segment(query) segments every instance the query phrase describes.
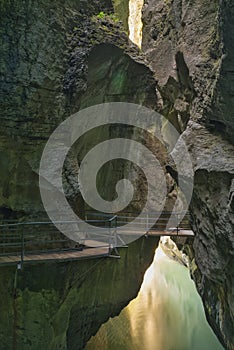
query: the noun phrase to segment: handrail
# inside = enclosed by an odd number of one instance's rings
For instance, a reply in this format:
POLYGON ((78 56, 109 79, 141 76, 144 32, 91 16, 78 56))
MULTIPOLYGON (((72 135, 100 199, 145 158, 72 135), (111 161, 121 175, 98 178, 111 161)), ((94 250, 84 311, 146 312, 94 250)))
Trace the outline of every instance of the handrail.
MULTIPOLYGON (((189 220, 190 212, 149 212, 144 216, 139 218, 132 212, 124 212, 110 216, 110 214, 100 213, 93 213, 91 212, 87 215, 94 216, 98 218, 88 219, 86 218, 85 222, 92 225, 83 229, 84 237, 75 248, 80 249, 84 240, 98 240, 101 248, 108 239, 109 253, 123 243, 125 246, 125 235, 136 234, 139 238, 139 233, 148 235, 152 234, 161 235, 165 234, 171 231, 178 235, 180 230, 190 230, 189 220), (167 222, 172 218, 173 227, 167 228, 167 222), (184 217, 179 224, 181 214, 184 217), (156 221, 155 216, 156 214, 160 214, 156 221), (126 231, 123 227, 127 224, 126 231), (91 224, 100 224, 99 226, 91 224)), ((50 221, 33 221, 7 222, 3 220, 0 224, 0 256, 7 255, 19 255, 20 265, 23 266, 25 254, 35 252, 41 252, 41 253, 59 250, 69 249, 73 249, 70 243, 72 240, 64 236, 53 224, 67 225, 71 224, 81 225, 83 221, 73 220, 62 220, 54 222, 50 221), (35 236, 37 228, 34 227, 42 225, 48 227, 42 231, 42 236, 35 236)), ((74 230, 77 227, 74 225, 74 230)))
MULTIPOLYGON (((178 214, 185 213, 189 213, 189 211, 185 210, 181 210, 183 211, 174 211, 176 212, 170 211, 147 211, 147 213, 158 214, 164 213, 167 214, 167 213, 169 214, 173 213, 178 214)), ((90 211, 87 211, 85 212, 91 215, 105 216, 109 216, 111 214, 106 213, 102 213, 90 211)), ((130 214, 138 214, 142 212, 122 212, 124 211, 120 212, 121 215, 121 213, 130 214)))
POLYGON ((109 223, 110 222, 114 220, 119 216, 115 215, 113 217, 109 219, 109 223))
MULTIPOLYGON (((73 220, 69 221, 70 220, 66 221, 37 221, 21 222, 4 224, 0 224, 0 227, 13 227, 17 226, 34 225, 43 225, 64 224, 68 224, 75 223, 79 224, 80 222, 77 220, 73 220)), ((106 223, 114 220, 117 216, 118 215, 115 215, 109 219, 105 220, 85 220, 85 222, 89 223, 106 223)))
POLYGON ((46 221, 36 222, 32 221, 26 222, 21 222, 9 224, 0 224, 0 227, 12 227, 17 226, 34 225, 41 225, 48 224, 46 225, 53 224, 62 224, 75 223, 79 223, 79 221, 75 220, 77 221, 53 221, 55 222, 50 221, 46 221))

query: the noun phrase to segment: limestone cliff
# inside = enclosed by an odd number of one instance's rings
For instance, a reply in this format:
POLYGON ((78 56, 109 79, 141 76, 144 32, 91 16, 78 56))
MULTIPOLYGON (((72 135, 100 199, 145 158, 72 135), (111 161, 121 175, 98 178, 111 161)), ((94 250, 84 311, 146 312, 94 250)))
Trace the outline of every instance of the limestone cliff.
MULTIPOLYGON (((51 3, 46 0, 32 1, 2 1, 0 5, 1 17, 1 92, 0 96, 1 106, 0 116, 1 120, 0 147, 1 151, 0 204, 0 218, 15 219, 45 217, 40 197, 38 183, 38 171, 41 154, 44 146, 51 133, 64 119, 81 109, 94 104, 113 101, 133 102, 152 107, 156 106, 155 87, 156 83, 150 70, 134 45, 129 42, 126 30, 113 14, 113 7, 110 1, 56 1, 51 3)), ((142 239, 132 244, 129 248, 121 251, 121 259, 46 264, 31 266, 25 264, 23 271, 16 273, 16 267, 0 267, 1 290, 0 313, 0 350, 52 349, 82 349, 85 343, 109 317, 117 314, 136 294, 140 287, 144 272, 151 262, 158 241, 142 239)), ((65 169, 65 186, 68 197, 75 209, 82 205, 79 196, 79 188, 74 180, 79 160, 76 156, 69 160, 65 169)), ((98 133, 86 135, 80 145, 79 154, 86 151, 100 139, 98 133)), ((110 173, 110 185, 115 184, 119 174, 118 168, 110 173)), ((105 137, 109 137, 111 129, 106 128, 103 132, 105 137)), ((46 230, 39 234, 49 234, 46 230)))
MULTIPOLYGON (((182 134, 186 141, 193 160, 195 172, 193 197, 191 207, 196 238, 190 254, 194 262, 193 276, 203 300, 209 322, 224 345, 229 349, 234 349, 233 330, 234 326, 233 305, 233 248, 234 244, 233 231, 234 188, 233 179, 233 100, 233 28, 234 5, 232 0, 197 0, 193 1, 177 0, 146 0, 143 9, 143 39, 142 48, 151 66, 151 70, 146 66, 144 58, 128 40, 126 20, 126 1, 114 1, 114 7, 110 0, 95 1, 75 0, 49 2, 45 0, 29 1, 1 1, 1 56, 0 61, 1 81, 1 127, 0 142, 1 156, 0 199, 1 217, 17 217, 41 215, 42 209, 38 186, 38 167, 42 150, 49 136, 60 122, 78 110, 97 103, 116 101, 134 102, 159 110, 170 120, 182 134), (152 69, 158 82, 158 92, 156 98, 152 69), (114 8, 122 20, 122 24, 113 16, 114 8)), ((14 349, 28 349, 34 344, 36 331, 40 333, 42 341, 50 339, 50 349, 56 349, 60 344, 63 348, 78 349, 96 329, 95 325, 79 324, 78 313, 96 316, 104 321, 110 314, 115 314, 134 295, 152 255, 150 249, 149 260, 138 271, 131 295, 115 300, 116 304, 104 312, 104 305, 100 306, 101 311, 95 315, 88 304, 99 305, 99 291, 96 296, 84 296, 84 292, 90 285, 90 281, 83 282, 84 290, 75 282, 91 263, 75 263, 49 266, 55 273, 51 283, 58 282, 56 286, 48 286, 49 275, 46 268, 40 272, 41 285, 28 275, 38 275, 37 267, 27 268, 20 278, 15 301, 11 300, 14 269, 2 268, 3 288, 7 287, 8 293, 2 307, 3 339, 8 336, 14 349), (33 305, 42 319, 46 318, 43 327, 27 305, 33 305), (84 302, 85 308, 79 306, 79 297, 84 302), (76 336, 77 331, 84 340, 76 336), (48 306, 47 311, 43 310, 44 305, 48 306), (25 314, 31 323, 27 324, 25 314), (62 281, 64 275, 66 288, 62 281)), ((66 177, 72 190, 68 194, 76 207, 79 191, 73 180, 72 167, 78 166, 78 159, 68 165, 66 177)), ((82 150, 86 150, 93 145, 93 134, 83 140, 82 150)), ((127 252, 122 264, 134 270, 136 262, 127 264, 128 258, 127 252)), ((114 266, 112 272, 118 278, 123 270, 122 265, 117 274, 114 266)), ((104 302, 109 306, 110 300, 108 296, 104 302)), ((8 343, 3 343, 4 349, 9 349, 8 343)), ((38 349, 44 348, 44 343, 40 343, 38 349)), ((95 277, 100 278, 100 270, 95 277)), ((112 179, 114 184, 118 175, 112 179)), ((142 259, 136 254, 135 259, 142 259)))
POLYGON ((128 302, 136 296, 141 284, 145 270, 151 264, 158 241, 151 238, 143 238, 130 245, 128 249, 124 248, 119 250, 122 259, 107 258, 93 260, 53 263, 45 263, 33 265, 24 264, 24 270, 18 272, 18 276, 15 275, 16 267, 1 267, 0 282, 1 299, 0 304, 0 350, 39 350, 43 349, 50 350, 62 349, 77 350, 82 349, 90 337, 96 333, 101 324, 107 321, 109 317, 117 315, 128 302))
MULTIPOLYGON (((150 71, 144 64, 144 60, 138 53, 134 45, 129 42, 128 38, 121 25, 111 14, 113 10, 112 4, 109 0, 101 1, 75 1, 50 3, 41 0, 34 2, 4 1, 0 3, 1 17, 1 93, 0 97, 1 105, 1 124, 0 143, 1 153, 0 204, 1 212, 4 217, 43 216, 43 212, 38 185, 38 169, 43 148, 51 133, 62 121, 72 114, 85 107, 103 102, 122 101, 139 103, 151 107, 155 106, 155 82, 150 71)), ((73 186, 72 193, 73 197, 79 195, 78 186, 73 186)), ((84 141, 86 149, 93 141, 93 134, 89 139, 84 141)), ((73 158, 72 167, 77 166, 77 160, 73 158)), ((73 173, 68 168, 68 175, 73 173)))
POLYGON ((234 31, 233 21, 234 17, 234 5, 232 1, 213 1, 199 0, 193 1, 171 0, 167 1, 157 0, 146 1, 143 10, 143 49, 147 56, 151 66, 159 83, 158 87, 162 98, 161 110, 175 125, 186 141, 194 164, 195 175, 194 180, 194 190, 191 206, 191 210, 193 221, 192 225, 196 235, 193 248, 190 252, 196 267, 192 274, 204 304, 208 320, 221 341, 227 349, 234 349, 233 331, 234 327, 234 301, 233 296, 234 274, 233 256, 234 240, 233 186, 234 166, 233 151, 234 107, 233 88, 234 84, 233 63, 234 52, 232 42, 234 31))

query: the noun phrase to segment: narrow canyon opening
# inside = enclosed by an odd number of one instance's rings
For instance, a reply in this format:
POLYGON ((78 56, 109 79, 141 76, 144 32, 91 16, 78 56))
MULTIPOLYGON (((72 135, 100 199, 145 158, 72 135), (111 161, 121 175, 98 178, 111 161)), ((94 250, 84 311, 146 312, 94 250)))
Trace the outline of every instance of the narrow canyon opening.
POLYGON ((142 9, 144 2, 144 0, 129 0, 129 17, 128 21, 129 29, 129 36, 130 40, 134 43, 140 48, 141 48, 142 40, 142 9))

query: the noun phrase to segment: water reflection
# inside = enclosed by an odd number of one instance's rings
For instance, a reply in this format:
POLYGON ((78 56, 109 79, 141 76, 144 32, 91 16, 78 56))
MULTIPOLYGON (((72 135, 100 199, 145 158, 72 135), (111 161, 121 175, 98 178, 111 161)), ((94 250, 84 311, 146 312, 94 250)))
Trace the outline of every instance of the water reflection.
POLYGON ((180 264, 171 260, 158 248, 156 251, 153 263, 147 271, 138 296, 116 317, 110 320, 100 328, 96 336, 92 337, 85 348, 85 350, 92 350, 96 349, 109 350, 210 350, 224 350, 220 344, 206 321, 202 304, 195 288, 194 284, 190 278, 188 270, 180 264))

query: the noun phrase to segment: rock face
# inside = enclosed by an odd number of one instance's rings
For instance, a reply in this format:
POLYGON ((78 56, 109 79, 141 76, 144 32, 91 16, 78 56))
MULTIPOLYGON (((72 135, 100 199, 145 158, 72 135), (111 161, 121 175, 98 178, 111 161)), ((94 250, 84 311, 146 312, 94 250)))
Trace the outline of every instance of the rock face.
MULTIPOLYGON (((67 117, 81 109, 94 104, 113 101, 123 101, 139 103, 151 107, 155 104, 155 82, 149 69, 144 66, 144 60, 139 56, 135 47, 129 43, 127 35, 122 29, 120 24, 114 21, 109 13, 114 11, 111 2, 107 1, 79 1, 59 2, 53 5, 45 1, 38 1, 34 4, 28 3, 20 4, 16 1, 1 3, 2 22, 1 27, 2 48, 1 61, 1 138, 0 142, 1 154, 0 205, 2 215, 6 217, 12 216, 21 218, 25 215, 38 216, 43 210, 41 203, 38 186, 38 172, 41 155, 45 144, 53 130, 67 117), (100 12, 105 13, 104 18, 99 16, 100 12), (112 64, 115 69, 107 70, 112 64), (115 80, 120 77, 121 81, 115 80)), ((80 192, 73 185, 73 194, 80 192)), ((86 145, 92 143, 91 139, 84 141, 86 145)), ((73 169, 76 165, 77 160, 71 162, 73 169)), ((72 171, 67 170, 71 177, 72 171)))
MULTIPOLYGON (((130 42, 124 29, 115 16, 123 16, 122 12, 114 16, 112 4, 108 1, 94 2, 85 6, 83 2, 60 4, 56 7, 40 1, 33 5, 18 6, 17 2, 2 4, 3 21, 1 30, 4 38, 3 53, 1 60, 2 79, 1 84, 1 99, 3 107, 1 111, 2 129, 0 146, 3 150, 1 160, 3 170, 0 182, 0 214, 6 218, 12 217, 16 218, 31 217, 44 219, 45 215, 40 197, 38 185, 38 175, 40 160, 44 146, 52 132, 61 122, 72 114, 89 106, 106 102, 125 102, 136 103, 153 109, 157 106, 156 84, 152 71, 147 67, 144 55, 140 54, 136 46, 130 42), (18 21, 14 20, 15 13, 18 13, 18 21)), ((113 133, 113 128, 107 126, 83 137, 76 149, 76 153, 71 152, 64 171, 64 187, 69 201, 75 210, 84 216, 84 204, 80 194, 77 179, 78 166, 87 151, 104 139, 122 136, 121 128, 113 133)), ((126 177, 130 168, 136 179, 136 186, 143 176, 130 163, 127 165, 121 161, 113 167, 111 163, 100 172, 98 186, 102 195, 110 201, 115 193, 115 185, 119 179, 126 177), (108 176, 102 177, 103 172, 108 176)), ((142 191, 135 191, 134 208, 142 201, 142 191)), ((159 146, 152 147, 152 141, 143 135, 144 142, 158 152, 159 146)), ((132 129, 129 133, 130 138, 136 137, 136 132, 132 129)), ((165 166, 165 156, 161 150, 160 157, 165 166)), ((120 3, 115 2, 114 7, 120 7, 120 3)), ((56 168, 56 157, 54 163, 56 168)))
MULTIPOLYGON (((1 151, 0 206, 0 217, 10 219, 45 217, 38 188, 38 169, 43 148, 52 131, 67 117, 81 109, 94 104, 115 101, 135 102, 152 108, 156 106, 155 81, 152 73, 134 45, 129 42, 126 32, 111 14, 113 7, 110 1, 57 1, 51 4, 44 0, 33 2, 4 1, 0 3, 2 48, 0 65, 1 73, 1 123, 0 146, 1 151)), ((0 267, 1 290, 0 321, 0 341, 2 350, 17 349, 82 349, 85 343, 110 316, 115 315, 136 295, 140 287, 144 272, 151 262, 158 242, 141 239, 130 246, 128 250, 122 250, 120 260, 115 259, 29 266, 25 265, 24 270, 16 275, 16 267, 0 267)), ((64 186, 69 199, 75 209, 82 204, 78 200, 79 189, 75 180, 79 159, 71 156, 66 164, 64 186)), ((98 132, 84 136, 79 151, 80 156, 100 140, 98 132)), ((109 177, 110 183, 115 183, 119 175, 119 167, 115 167, 109 177)), ((109 138, 112 129, 106 128, 101 135, 109 138)), ((100 187, 105 190, 103 183, 100 179, 100 187)), ((40 234, 49 234, 45 231, 40 234)), ((108 197, 109 193, 103 193, 108 197)))
POLYGON ((128 34, 129 29, 128 27, 129 9, 129 0, 113 0, 114 11, 117 17, 122 20, 123 27, 128 34))
POLYGON ((204 304, 208 320, 220 340, 227 349, 234 349, 233 331, 234 327, 234 301, 233 296, 234 274, 233 256, 234 240, 233 186, 234 180, 233 139, 234 117, 233 78, 233 56, 234 52, 231 38, 233 31, 234 5, 232 1, 216 1, 197 0, 193 2, 188 2, 180 0, 170 1, 153 0, 145 2, 143 10, 143 49, 159 82, 158 88, 161 94, 162 102, 161 109, 181 132, 188 146, 194 166, 195 173, 194 180, 194 192, 190 208, 193 220, 193 228, 196 234, 193 249, 189 251, 191 259, 195 258, 192 274, 204 304))
POLYGON ((231 1, 215 1, 197 0, 192 4, 181 1, 167 1, 154 0, 144 2, 143 19, 144 26, 142 47, 147 56, 159 82, 164 96, 168 103, 165 107, 164 113, 168 111, 169 117, 175 115, 175 119, 181 120, 182 130, 190 114, 193 120, 205 121, 208 127, 221 131, 223 135, 232 139, 233 131, 233 120, 232 116, 234 105, 232 90, 233 82, 233 72, 232 68, 233 56, 232 44, 230 38, 234 29, 231 19, 233 15, 233 5, 231 1))
MULTIPOLYGON (((43 210, 38 190, 38 168, 42 150, 50 134, 62 120, 81 109, 97 103, 116 101, 136 102, 160 111, 173 123, 187 143, 194 165, 194 193, 191 204, 193 226, 196 236, 190 255, 194 262, 193 276, 203 300, 209 322, 226 348, 234 350, 233 280, 233 226, 234 222, 233 141, 234 82, 233 59, 234 5, 232 0, 197 0, 193 1, 175 0, 146 0, 143 9, 143 49, 151 66, 151 70, 146 67, 144 58, 128 40, 126 32, 126 1, 115 1, 113 6, 110 0, 94 1, 57 1, 53 3, 43 0, 32 2, 1 1, 1 93, 1 129, 0 142, 1 156, 0 199, 1 217, 39 216, 43 210), (112 15, 114 7, 123 21, 123 28, 112 15), (156 98, 152 69, 158 81, 158 93, 156 98)), ((84 315, 100 318, 100 323, 118 312, 136 293, 142 279, 143 272, 151 261, 155 245, 148 248, 133 248, 134 258, 124 252, 122 261, 116 266, 107 261, 108 269, 117 280, 122 272, 138 270, 128 295, 124 287, 125 283, 108 283, 99 270, 96 275, 98 290, 96 294, 90 295, 91 280, 79 280, 92 264, 87 262, 55 265, 49 267, 54 270, 54 276, 48 273, 47 267, 28 267, 19 278, 17 292, 12 300, 14 269, 1 267, 2 295, 8 292, 1 308, 2 336, 3 349, 9 349, 9 341, 14 349, 46 348, 55 349, 59 348, 80 349, 99 324, 89 324, 84 315), (102 287, 121 288, 120 296, 113 289, 109 296, 105 289, 103 303, 102 287), (39 333, 42 343, 35 345, 39 333), (142 255, 150 257, 145 263, 142 255), (40 282, 36 279, 40 270, 40 282), (111 297, 117 297, 112 305, 111 297)), ((71 196, 80 192, 74 181, 78 161, 75 156, 67 166, 66 173, 68 196, 75 208, 78 202, 71 196)), ((87 150, 93 145, 93 136, 83 139, 82 149, 87 150)), ((114 184, 119 175, 115 171, 112 175, 114 184)), ((111 135, 108 128, 105 135, 111 135)))
POLYGON ((109 317, 117 315, 128 302, 136 296, 142 282, 144 273, 153 260, 154 252, 159 239, 143 238, 130 245, 128 249, 123 248, 119 250, 122 259, 106 258, 97 260, 77 261, 62 263, 45 263, 34 265, 24 265, 24 270, 16 274, 16 267, 1 267, 0 282, 1 297, 0 304, 1 313, 0 320, 0 343, 1 350, 8 350, 12 349, 25 350, 33 349, 40 350, 44 348, 49 350, 62 349, 77 350, 82 349, 90 337, 96 333, 101 324, 107 321, 109 317))

